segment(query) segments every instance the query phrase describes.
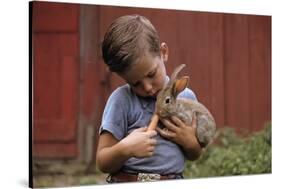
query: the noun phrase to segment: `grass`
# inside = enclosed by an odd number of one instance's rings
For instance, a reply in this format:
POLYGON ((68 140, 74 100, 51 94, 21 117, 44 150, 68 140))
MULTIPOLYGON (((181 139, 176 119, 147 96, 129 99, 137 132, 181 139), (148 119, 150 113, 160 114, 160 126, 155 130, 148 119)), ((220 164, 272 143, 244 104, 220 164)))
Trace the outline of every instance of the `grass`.
POLYGON ((239 175, 260 174, 271 173, 271 159, 272 155, 271 150, 271 124, 267 124, 263 130, 252 134, 246 137, 240 136, 231 128, 226 128, 219 130, 218 138, 216 139, 216 143, 210 145, 199 159, 193 162, 187 161, 185 169, 184 174, 186 178, 192 178, 213 177, 222 176, 239 175))

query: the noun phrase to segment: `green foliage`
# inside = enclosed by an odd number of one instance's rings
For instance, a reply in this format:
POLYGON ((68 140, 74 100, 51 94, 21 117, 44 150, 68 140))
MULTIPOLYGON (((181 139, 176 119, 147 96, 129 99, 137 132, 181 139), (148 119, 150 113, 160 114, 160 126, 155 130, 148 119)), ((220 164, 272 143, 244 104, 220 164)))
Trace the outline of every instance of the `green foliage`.
POLYGON ((85 177, 81 177, 79 180, 79 185, 90 185, 97 184, 96 180, 91 177, 87 176, 89 177, 83 176, 85 177))
POLYGON ((247 137, 242 137, 237 135, 232 128, 226 128, 222 129, 218 132, 218 136, 215 143, 211 144, 201 156, 198 160, 192 162, 187 160, 186 167, 184 172, 185 178, 190 178, 211 177, 220 176, 241 175, 254 174, 271 173, 271 124, 267 124, 265 128, 261 131, 253 134, 247 137))

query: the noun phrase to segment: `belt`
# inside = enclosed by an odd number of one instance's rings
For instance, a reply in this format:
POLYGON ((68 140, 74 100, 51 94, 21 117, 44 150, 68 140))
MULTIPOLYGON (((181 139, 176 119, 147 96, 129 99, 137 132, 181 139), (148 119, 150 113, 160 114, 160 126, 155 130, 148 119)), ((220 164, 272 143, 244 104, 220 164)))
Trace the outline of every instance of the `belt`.
POLYGON ((180 174, 171 174, 165 175, 146 173, 136 173, 134 174, 132 173, 118 172, 114 174, 110 174, 107 178, 106 181, 109 183, 128 182, 135 182, 154 181, 165 180, 174 179, 182 179, 184 175, 180 174))

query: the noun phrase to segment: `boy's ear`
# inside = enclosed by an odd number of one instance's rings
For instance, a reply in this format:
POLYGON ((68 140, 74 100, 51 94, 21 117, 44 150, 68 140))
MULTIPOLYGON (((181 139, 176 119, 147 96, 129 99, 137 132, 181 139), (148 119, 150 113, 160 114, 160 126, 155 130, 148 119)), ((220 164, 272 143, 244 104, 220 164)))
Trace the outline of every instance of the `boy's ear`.
POLYGON ((189 76, 183 76, 182 78, 178 79, 176 79, 173 85, 173 92, 174 96, 176 96, 181 92, 188 86, 189 80, 190 79, 189 76))
POLYGON ((168 60, 169 51, 168 46, 165 42, 162 42, 160 45, 160 51, 161 55, 163 58, 164 62, 167 62, 168 60))

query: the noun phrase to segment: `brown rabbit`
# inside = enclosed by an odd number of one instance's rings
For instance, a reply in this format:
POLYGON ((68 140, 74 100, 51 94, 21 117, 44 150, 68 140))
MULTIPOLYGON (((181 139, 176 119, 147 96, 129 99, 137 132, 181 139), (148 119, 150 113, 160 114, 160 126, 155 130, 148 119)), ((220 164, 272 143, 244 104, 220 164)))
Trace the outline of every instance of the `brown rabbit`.
POLYGON ((196 101, 189 99, 177 98, 177 95, 187 87, 189 80, 189 76, 184 76, 177 80, 178 73, 185 67, 185 64, 180 64, 174 71, 171 76, 170 80, 159 93, 157 97, 156 108, 156 114, 161 118, 166 118, 172 116, 176 116, 184 122, 190 125, 192 120, 193 114, 195 114, 197 118, 197 122, 196 135, 200 144, 204 147, 211 142, 214 136, 216 130, 216 126, 215 121, 213 117, 207 108, 202 104, 196 101))

